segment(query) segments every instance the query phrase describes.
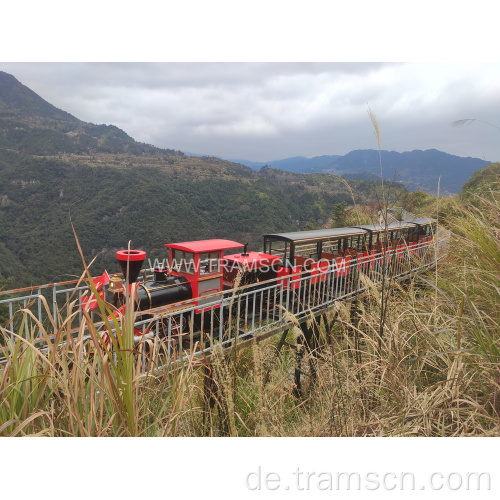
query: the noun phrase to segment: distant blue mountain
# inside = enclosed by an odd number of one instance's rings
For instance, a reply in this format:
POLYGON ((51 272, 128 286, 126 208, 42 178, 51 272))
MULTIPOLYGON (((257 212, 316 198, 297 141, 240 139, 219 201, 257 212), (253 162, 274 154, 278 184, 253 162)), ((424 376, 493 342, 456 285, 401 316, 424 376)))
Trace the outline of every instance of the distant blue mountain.
MULTIPOLYGON (((396 177, 398 181, 405 183, 410 190, 420 189, 435 194, 439 187, 441 194, 451 194, 458 193, 463 185, 475 171, 484 167, 490 163, 481 159, 451 155, 434 149, 424 151, 418 150, 401 153, 393 151, 381 151, 382 165, 382 172, 385 179, 392 179, 396 177)), ((326 155, 309 158, 300 156, 266 162, 255 162, 239 159, 230 161, 242 164, 258 171, 263 165, 282 170, 297 173, 330 173, 344 176, 348 178, 360 178, 365 179, 371 175, 380 177, 381 173, 379 150, 353 150, 344 156, 338 155, 326 155)))
POLYGON ((263 162, 258 162, 242 159, 227 159, 227 161, 238 163, 251 168, 256 171, 259 171, 262 166, 267 165, 269 165, 269 163, 263 162))
POLYGON ((242 164, 251 168, 257 171, 263 166, 267 165, 268 167, 296 173, 315 173, 320 172, 324 169, 329 167, 334 161, 341 157, 340 155, 324 155, 311 158, 300 156, 288 158, 280 160, 276 160, 265 162, 253 162, 248 160, 238 159, 228 159, 228 161, 242 164))
MULTIPOLYGON (((401 153, 393 151, 381 151, 382 172, 385 179, 391 179, 395 177, 401 182, 407 184, 408 188, 414 190, 419 188, 430 193, 437 193, 439 181, 439 190, 444 194, 458 193, 461 189, 463 184, 469 179, 473 172, 482 168, 491 163, 482 159, 467 157, 460 157, 442 152, 435 149, 425 151, 417 150, 401 153)), ((336 173, 341 175, 346 174, 370 173, 381 176, 381 164, 378 150, 355 150, 337 159, 327 168, 322 172, 336 173)))

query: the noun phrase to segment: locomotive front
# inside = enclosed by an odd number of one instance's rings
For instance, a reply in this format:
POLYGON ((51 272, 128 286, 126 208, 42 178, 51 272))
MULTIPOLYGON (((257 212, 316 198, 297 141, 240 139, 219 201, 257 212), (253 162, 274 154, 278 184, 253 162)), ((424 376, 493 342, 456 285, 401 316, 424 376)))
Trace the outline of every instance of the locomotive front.
POLYGON ((112 278, 109 289, 113 294, 113 304, 118 308, 122 307, 124 303, 124 293, 126 284, 136 287, 136 310, 142 311, 190 299, 192 298, 192 288, 188 279, 184 276, 169 276, 168 270, 161 265, 154 269, 154 274, 153 281, 139 283, 135 283, 138 277, 146 257, 146 252, 138 250, 122 250, 117 252, 117 259, 122 271, 124 278, 123 282, 119 277, 112 278))

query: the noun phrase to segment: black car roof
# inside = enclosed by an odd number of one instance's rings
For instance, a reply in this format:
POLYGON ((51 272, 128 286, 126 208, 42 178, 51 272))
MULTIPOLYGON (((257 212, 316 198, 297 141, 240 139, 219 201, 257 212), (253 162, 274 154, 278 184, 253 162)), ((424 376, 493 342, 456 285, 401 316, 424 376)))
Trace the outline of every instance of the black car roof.
POLYGON ((409 228, 415 227, 415 222, 406 221, 397 221, 387 224, 387 227, 383 224, 379 224, 361 225, 357 227, 370 231, 378 232, 386 230, 391 230, 409 228))
POLYGON ((363 229, 356 227, 349 227, 345 228, 335 228, 293 232, 269 234, 263 236, 267 239, 281 240, 292 242, 305 241, 309 241, 321 239, 327 239, 353 235, 361 235, 366 233, 363 229))

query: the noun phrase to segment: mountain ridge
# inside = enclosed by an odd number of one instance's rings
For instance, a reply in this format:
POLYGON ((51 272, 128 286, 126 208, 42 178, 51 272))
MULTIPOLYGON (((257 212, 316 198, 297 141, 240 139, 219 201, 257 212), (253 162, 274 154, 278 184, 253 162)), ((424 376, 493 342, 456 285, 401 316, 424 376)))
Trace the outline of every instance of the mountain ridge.
POLYGON ((455 156, 435 149, 423 150, 416 149, 410 152, 381 151, 379 156, 379 150, 356 150, 351 152, 335 161, 325 172, 355 173, 366 172, 381 175, 381 167, 385 177, 390 179, 395 176, 412 190, 421 189, 435 195, 438 190, 447 194, 455 194, 459 192, 464 184, 474 172, 486 166, 489 162, 476 158, 455 156))
POLYGON ((0 70, 0 132, 0 147, 22 153, 46 155, 72 154, 77 155, 103 153, 126 153, 137 156, 142 154, 183 155, 180 151, 160 148, 133 140, 126 132, 113 125, 99 125, 82 121, 70 114, 53 106, 20 82, 13 76, 0 70))
POLYGON ((471 157, 462 157, 443 152, 436 149, 422 150, 417 149, 401 153, 394 151, 381 150, 379 157, 379 150, 371 149, 354 150, 344 155, 326 155, 310 158, 300 156, 265 162, 255 162, 239 159, 234 161, 256 170, 265 166, 295 173, 327 173, 354 178, 357 174, 361 178, 374 175, 380 178, 381 173, 380 156, 382 160, 382 170, 386 178, 392 179, 394 175, 410 189, 415 190, 421 189, 432 194, 436 194, 439 179, 441 175, 440 188, 441 194, 457 194, 465 183, 474 172, 490 164, 491 162, 471 157))

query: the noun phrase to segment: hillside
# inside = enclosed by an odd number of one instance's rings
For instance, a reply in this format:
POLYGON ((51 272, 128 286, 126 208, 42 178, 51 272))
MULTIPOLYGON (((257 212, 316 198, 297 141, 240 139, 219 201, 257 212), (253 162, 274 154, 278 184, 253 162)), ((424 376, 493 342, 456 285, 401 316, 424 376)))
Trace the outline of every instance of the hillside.
POLYGON ((464 199, 473 199, 477 197, 483 197, 488 198, 492 196, 492 193, 497 194, 499 190, 500 182, 500 163, 493 163, 484 168, 474 172, 470 179, 464 184, 460 196, 464 199))
MULTIPOLYGON (((44 281, 69 279, 67 273, 77 274, 81 268, 70 224, 70 214, 87 259, 99 255, 95 268, 114 266, 115 251, 126 246, 129 240, 153 257, 165 257, 164 243, 194 239, 228 238, 251 243, 252 248, 261 248, 263 233, 300 229, 312 221, 323 225, 331 214, 336 203, 352 203, 345 184, 333 177, 319 174, 308 176, 272 170, 258 174, 246 168, 212 158, 177 157, 173 163, 143 156, 135 160, 127 155, 101 155, 94 158, 66 157, 61 158, 22 156, 12 161, 0 160, 0 224, 1 228, 0 243, 10 257, 1 261, 0 274, 20 278, 28 273, 44 281)), ((371 184, 361 181, 352 181, 359 203, 371 199, 371 184)))
MULTIPOLYGON (((330 218, 336 203, 352 203, 351 195, 342 180, 327 174, 309 176, 276 170, 256 172, 250 168, 213 157, 193 157, 171 149, 164 150, 135 141, 117 127, 85 123, 46 102, 11 76, 0 72, 0 245, 3 255, 0 265, 0 275, 13 278, 16 286, 69 279, 82 271, 70 222, 71 216, 86 258, 98 257, 93 267, 98 275, 104 266, 112 272, 118 271, 114 256, 116 250, 127 246, 129 239, 134 247, 144 249, 151 259, 165 257, 164 243, 209 238, 227 238, 250 244, 251 248, 261 249, 263 233, 301 229, 310 223, 323 224, 330 218)), ((357 203, 375 201, 371 182, 352 181, 357 203)))

